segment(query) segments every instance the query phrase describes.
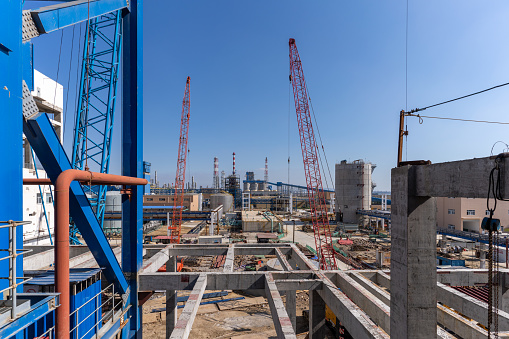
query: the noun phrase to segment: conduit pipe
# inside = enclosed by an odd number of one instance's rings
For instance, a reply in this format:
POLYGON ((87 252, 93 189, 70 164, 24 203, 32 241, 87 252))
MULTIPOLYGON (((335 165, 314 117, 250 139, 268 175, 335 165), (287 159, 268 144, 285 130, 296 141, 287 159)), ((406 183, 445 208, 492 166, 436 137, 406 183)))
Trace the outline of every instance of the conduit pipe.
MULTIPOLYGON (((70 334, 70 292, 69 269, 69 190, 72 181, 86 182, 92 184, 119 185, 145 185, 149 182, 146 179, 78 170, 70 169, 61 173, 57 178, 55 184, 55 200, 54 204, 55 208, 55 292, 60 294, 60 306, 56 309, 55 330, 56 338, 60 339, 69 338, 70 334)), ((48 179, 24 179, 23 183, 27 185, 52 184, 48 179)))

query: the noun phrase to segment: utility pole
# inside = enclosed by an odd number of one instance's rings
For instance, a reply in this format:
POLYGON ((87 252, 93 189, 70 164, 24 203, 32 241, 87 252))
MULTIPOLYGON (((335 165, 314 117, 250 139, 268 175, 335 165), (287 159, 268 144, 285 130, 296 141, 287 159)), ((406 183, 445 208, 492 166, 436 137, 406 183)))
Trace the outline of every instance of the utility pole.
POLYGON ((399 167, 401 162, 402 162, 403 140, 403 136, 409 135, 408 134, 408 130, 407 132, 404 128, 404 121, 406 114, 407 113, 403 110, 400 111, 399 129, 398 148, 398 152, 397 167, 399 167))

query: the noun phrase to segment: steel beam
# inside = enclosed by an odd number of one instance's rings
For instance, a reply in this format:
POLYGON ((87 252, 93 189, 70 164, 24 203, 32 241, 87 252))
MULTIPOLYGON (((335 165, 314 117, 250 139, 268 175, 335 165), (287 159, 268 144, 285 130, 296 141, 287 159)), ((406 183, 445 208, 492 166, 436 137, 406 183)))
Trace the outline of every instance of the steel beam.
POLYGON ((201 301, 205 290, 207 286, 207 275, 203 273, 200 274, 192 291, 189 296, 183 311, 180 316, 170 338, 175 339, 187 339, 191 331, 191 328, 195 318, 201 301))
MULTIPOLYGON (((105 267, 104 273, 107 280, 116 284, 120 292, 124 293, 128 290, 127 282, 118 262, 98 222, 86 196, 79 182, 73 181, 70 186, 70 214, 81 233, 100 267, 105 267)), ((71 169, 71 165, 47 115, 43 114, 33 120, 24 120, 23 125, 23 130, 27 139, 36 153, 40 161, 52 182, 55 182, 59 174, 66 170, 71 169)))
MULTIPOLYGON (((122 156, 121 171, 122 175, 143 178, 143 28, 143 0, 129 0, 130 12, 125 11, 122 21, 122 87, 122 156)), ((126 302, 131 306, 126 316, 129 320, 129 324, 123 328, 123 337, 142 338, 142 309, 138 301, 138 293, 139 289, 138 274, 142 268, 143 254, 142 250, 143 242, 143 187, 135 186, 131 188, 130 198, 124 198, 122 204, 122 267, 128 281, 130 293, 126 302)))
POLYGON ((48 33, 72 25, 121 9, 128 8, 128 0, 89 1, 85 0, 78 0, 44 7, 31 11, 31 15, 40 34, 48 33))

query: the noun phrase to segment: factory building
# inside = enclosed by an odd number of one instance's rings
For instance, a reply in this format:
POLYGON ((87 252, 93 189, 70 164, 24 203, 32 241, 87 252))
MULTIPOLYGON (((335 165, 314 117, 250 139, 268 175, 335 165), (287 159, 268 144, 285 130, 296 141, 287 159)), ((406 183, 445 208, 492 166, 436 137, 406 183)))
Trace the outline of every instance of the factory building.
MULTIPOLYGON (((174 195, 143 195, 143 206, 174 206, 174 199, 175 199, 174 195)), ((183 203, 184 201, 184 208, 193 211, 202 211, 202 201, 203 201, 201 193, 185 193, 183 203)))
MULTIPOLYGON (((437 227, 444 229, 451 230, 466 231, 478 233, 482 233, 481 228, 481 223, 483 218, 489 216, 489 210, 487 212, 486 199, 472 198, 461 198, 439 197, 437 200, 437 227)), ((494 217, 500 220, 502 229, 507 229, 509 226, 509 202, 505 201, 498 201, 494 217)))
POLYGON ((358 223, 360 217, 357 213, 358 210, 370 210, 372 197, 372 172, 376 166, 368 162, 362 160, 358 160, 348 163, 345 159, 335 166, 335 179, 336 207, 336 212, 342 211, 342 218, 344 223, 358 223))

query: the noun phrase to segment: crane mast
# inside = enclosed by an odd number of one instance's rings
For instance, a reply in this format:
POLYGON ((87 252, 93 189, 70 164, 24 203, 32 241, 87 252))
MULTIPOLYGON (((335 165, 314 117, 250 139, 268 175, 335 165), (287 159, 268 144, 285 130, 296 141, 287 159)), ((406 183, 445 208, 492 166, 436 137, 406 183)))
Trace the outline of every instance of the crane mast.
POLYGON ((292 84, 303 159, 307 187, 307 191, 311 212, 316 248, 321 269, 337 269, 326 206, 325 196, 322 185, 321 175, 318 158, 318 149, 314 133, 311 117, 307 92, 302 65, 294 39, 289 39, 290 73, 290 80, 292 84))
POLYGON ((175 208, 172 215, 172 221, 171 226, 168 227, 170 239, 170 243, 180 243, 180 235, 182 220, 182 216, 184 197, 185 174, 187 153, 188 135, 190 112, 190 77, 187 77, 185 93, 183 100, 182 109, 180 133, 178 153, 177 166, 174 193, 174 199, 173 199, 175 208))

